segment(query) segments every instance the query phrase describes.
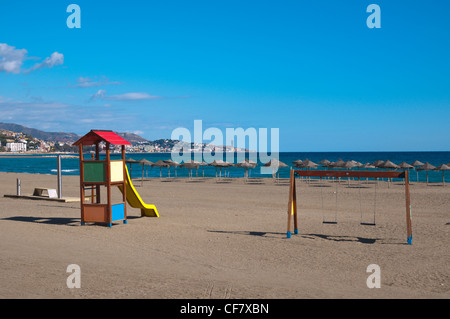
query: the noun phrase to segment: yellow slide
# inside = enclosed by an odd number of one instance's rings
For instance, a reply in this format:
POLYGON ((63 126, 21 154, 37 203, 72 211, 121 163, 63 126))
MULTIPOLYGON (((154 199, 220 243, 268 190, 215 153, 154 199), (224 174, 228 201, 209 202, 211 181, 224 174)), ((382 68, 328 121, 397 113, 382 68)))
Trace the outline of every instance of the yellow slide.
MULTIPOLYGON (((126 169, 126 198, 129 205, 134 208, 140 208, 141 210, 141 216, 155 217, 159 217, 158 211, 154 205, 149 205, 143 202, 140 196, 134 187, 131 181, 128 171, 127 167, 126 169)), ((119 188, 122 192, 122 188, 120 185, 119 188)))

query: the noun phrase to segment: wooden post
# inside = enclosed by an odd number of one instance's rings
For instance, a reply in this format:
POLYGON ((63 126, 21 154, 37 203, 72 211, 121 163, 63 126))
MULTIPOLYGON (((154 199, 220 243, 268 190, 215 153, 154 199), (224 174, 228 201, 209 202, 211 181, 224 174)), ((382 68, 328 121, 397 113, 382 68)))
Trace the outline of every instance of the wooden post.
POLYGON ((106 163, 105 161, 106 168, 106 172, 107 192, 107 223, 110 228, 112 225, 112 218, 111 213, 112 215, 111 194, 111 170, 110 149, 110 144, 108 141, 106 144, 106 163))
POLYGON ((85 200, 84 189, 84 183, 83 176, 84 178, 83 153, 83 148, 82 144, 79 144, 79 150, 80 170, 80 199, 81 219, 81 225, 84 225, 85 223, 84 204, 85 200))
POLYGON ((298 225, 297 216, 297 212, 296 191, 296 185, 295 174, 293 174, 293 198, 292 207, 294 218, 294 234, 298 234, 298 225))
POLYGON ((122 190, 123 188, 122 195, 123 193, 124 211, 124 219, 123 223, 126 224, 127 224, 127 212, 126 193, 126 183, 127 179, 126 175, 127 173, 126 169, 125 154, 125 145, 122 145, 122 151, 123 169, 123 183, 122 190))
POLYGON ((295 179, 294 170, 291 169, 290 176, 290 190, 289 194, 288 213, 287 235, 287 238, 291 238, 291 217, 293 214, 294 224, 294 234, 298 234, 297 212, 296 195, 296 190, 295 179))
POLYGON ((412 213, 410 201, 410 197, 409 176, 409 172, 405 170, 405 190, 406 210, 406 214, 407 234, 407 244, 410 245, 412 244, 412 230, 411 215, 412 213))
MULTIPOLYGON (((100 185, 96 185, 96 203, 99 204, 101 203, 101 197, 100 193, 101 193, 100 189, 101 189, 100 185)), ((98 141, 95 145, 95 160, 99 161, 100 159, 99 143, 98 141)))
MULTIPOLYGON (((95 200, 94 202, 94 197, 96 197, 95 195, 94 186, 91 186, 91 203, 94 204, 95 200)), ((91 154, 91 159, 93 160, 95 159, 95 155, 93 154, 91 154)), ((97 185, 96 189, 98 187, 97 185)))

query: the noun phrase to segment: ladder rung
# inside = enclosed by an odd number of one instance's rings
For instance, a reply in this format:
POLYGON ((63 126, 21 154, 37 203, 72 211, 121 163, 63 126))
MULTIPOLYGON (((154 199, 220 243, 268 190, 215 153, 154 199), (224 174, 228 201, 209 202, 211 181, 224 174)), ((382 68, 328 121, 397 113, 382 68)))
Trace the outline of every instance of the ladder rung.
POLYGON ((88 198, 97 197, 97 195, 86 195, 83 197, 88 198))

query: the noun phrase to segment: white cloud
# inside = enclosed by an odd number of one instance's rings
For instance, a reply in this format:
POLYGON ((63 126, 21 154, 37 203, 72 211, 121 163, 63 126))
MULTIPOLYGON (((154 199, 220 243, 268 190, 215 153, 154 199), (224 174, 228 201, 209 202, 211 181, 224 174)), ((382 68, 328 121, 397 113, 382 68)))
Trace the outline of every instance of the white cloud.
POLYGON ((32 67, 26 70, 22 71, 22 67, 25 60, 37 60, 33 57, 27 57, 28 51, 25 49, 18 49, 5 43, 0 43, 0 72, 3 72, 17 74, 22 73, 20 72, 28 73, 37 69, 44 68, 51 68, 55 66, 62 65, 64 62, 64 57, 62 53, 56 52, 52 53, 50 57, 45 58, 43 62, 37 63, 32 67))
POLYGON ((159 96, 153 96, 147 93, 127 93, 119 95, 116 95, 106 96, 106 91, 104 90, 98 90, 95 94, 91 96, 91 100, 95 100, 100 98, 105 100, 120 101, 131 101, 144 100, 162 98, 159 96))
POLYGON ((64 55, 60 53, 56 52, 53 52, 50 57, 46 57, 44 61, 40 63, 36 63, 33 67, 26 71, 29 72, 37 69, 44 68, 51 68, 55 66, 62 65, 64 62, 64 55))
POLYGON ((116 81, 109 81, 106 77, 102 77, 102 79, 100 80, 94 80, 88 77, 79 77, 76 84, 73 87, 83 88, 96 87, 107 85, 113 85, 120 84, 120 82, 116 81))
POLYGON ((98 90, 95 94, 91 96, 90 100, 92 101, 97 99, 99 98, 103 98, 105 95, 106 91, 104 90, 98 90))
POLYGON ((154 96, 150 95, 147 93, 127 93, 119 95, 114 95, 107 97, 107 99, 114 100, 118 100, 122 101, 127 100, 141 100, 154 99, 159 98, 158 96, 154 96))
POLYGON ((4 71, 4 72, 17 74, 21 72, 20 71, 27 54, 27 50, 23 49, 18 49, 5 43, 0 43, 0 72, 4 71))

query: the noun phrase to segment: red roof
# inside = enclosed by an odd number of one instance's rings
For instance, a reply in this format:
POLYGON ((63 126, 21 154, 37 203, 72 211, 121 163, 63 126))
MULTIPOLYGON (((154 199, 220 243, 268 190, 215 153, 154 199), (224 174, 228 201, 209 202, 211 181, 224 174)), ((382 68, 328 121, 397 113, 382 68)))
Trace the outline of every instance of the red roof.
POLYGON ((113 145, 131 145, 131 143, 127 141, 112 131, 98 130, 91 130, 91 131, 74 143, 73 145, 91 145, 95 144, 99 142, 107 142, 113 145))

